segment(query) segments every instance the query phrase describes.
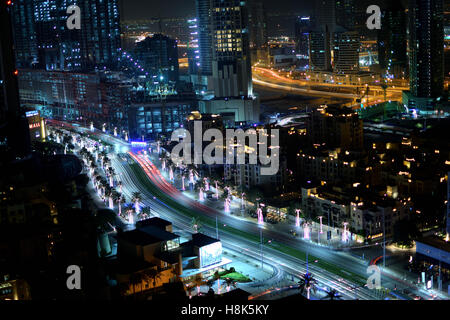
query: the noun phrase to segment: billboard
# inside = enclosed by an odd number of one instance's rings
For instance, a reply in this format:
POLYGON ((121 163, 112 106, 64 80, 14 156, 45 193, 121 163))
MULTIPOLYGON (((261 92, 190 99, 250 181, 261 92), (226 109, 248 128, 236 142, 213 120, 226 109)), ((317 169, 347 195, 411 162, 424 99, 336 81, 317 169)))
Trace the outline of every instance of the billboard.
POLYGON ((222 261, 222 245, 220 241, 213 243, 203 247, 199 248, 200 264, 200 268, 202 268, 218 263, 222 261))

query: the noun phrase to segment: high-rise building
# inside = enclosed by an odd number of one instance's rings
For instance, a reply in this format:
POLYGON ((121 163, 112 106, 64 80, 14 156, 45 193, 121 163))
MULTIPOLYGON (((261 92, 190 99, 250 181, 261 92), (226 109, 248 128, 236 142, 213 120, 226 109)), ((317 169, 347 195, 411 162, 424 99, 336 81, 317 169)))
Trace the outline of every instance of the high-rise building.
POLYGON ((18 71, 16 68, 15 63, 12 26, 11 21, 11 5, 4 1, 0 2, 0 24, 1 28, 0 37, 0 144, 6 147, 13 159, 27 157, 30 153, 30 137, 28 123, 24 112, 20 108, 20 103, 18 87, 18 71))
POLYGON ((120 47, 120 21, 117 0, 19 0, 13 2, 13 16, 16 47, 16 55, 19 67, 28 68, 32 65, 49 70, 62 70, 69 71, 108 67, 113 67, 117 62, 117 54, 120 47), (67 23, 68 16, 67 8, 72 5, 79 5, 81 14, 81 29, 67 29, 67 23))
POLYGON ((319 27, 314 28, 309 35, 309 51, 310 71, 331 71, 332 66, 331 63, 331 45, 330 47, 332 33, 331 35, 329 28, 325 26, 325 30, 319 27))
POLYGON ((331 33, 335 31, 334 30, 336 25, 336 11, 335 0, 315 0, 314 17, 314 22, 316 27, 318 27, 322 30, 328 29, 331 33))
POLYGON ((331 52, 332 36, 336 27, 336 21, 335 0, 317 0, 315 3, 313 22, 314 27, 310 33, 309 46, 310 67, 312 71, 331 71, 331 52))
POLYGON ((251 68, 249 17, 248 5, 246 1, 232 0, 197 0, 196 4, 197 8, 200 55, 200 67, 203 75, 207 77, 207 95, 204 100, 199 102, 199 110, 203 113, 209 113, 220 114, 224 120, 229 123, 258 122, 260 111, 258 97, 253 95, 251 68))
POLYGON ((302 16, 297 18, 295 25, 295 30, 296 46, 297 54, 298 54, 304 57, 309 57, 309 35, 311 31, 311 18, 308 16, 302 16))
POLYGON ((444 73, 443 67, 444 63, 443 49, 444 45, 443 22, 443 0, 410 0, 409 15, 409 45, 410 67, 410 86, 411 94, 415 97, 433 99, 440 97, 443 93, 444 73))
POLYGON ((407 32, 407 18, 405 9, 399 1, 393 1, 383 8, 381 20, 382 27, 378 32, 378 54, 380 67, 383 74, 388 78, 394 78, 398 79, 407 76, 407 32))
POLYGON ((37 63, 38 59, 38 49, 36 36, 35 16, 33 1, 27 0, 15 0, 12 6, 14 14, 14 36, 16 59, 17 67, 22 68, 28 68, 37 63))
POLYGON ((246 1, 232 0, 213 0, 212 13, 213 56, 213 80, 214 94, 216 98, 227 97, 248 97, 253 95, 251 69, 251 61, 249 44, 248 10, 246 1))
POLYGON ((200 60, 200 53, 198 35, 198 22, 197 18, 187 20, 190 33, 187 50, 188 61, 189 73, 191 75, 195 75, 199 73, 201 63, 200 60))
POLYGON ((212 76, 212 66, 213 44, 211 20, 212 0, 196 0, 196 8, 198 27, 198 35, 200 54, 200 66, 202 75, 208 76, 212 76))
POLYGON ((259 0, 251 0, 249 3, 250 8, 249 13, 249 24, 250 40, 251 60, 255 62, 259 61, 267 64, 269 55, 268 48, 267 18, 265 9, 263 3, 259 0))
POLYGON ((176 83, 179 79, 179 73, 177 41, 161 34, 156 34, 152 37, 148 37, 144 40, 137 43, 134 52, 134 56, 143 63, 145 69, 154 77, 159 77, 159 82, 166 82, 168 81, 176 83))
POLYGON ((359 34, 354 31, 348 31, 337 26, 336 31, 333 35, 333 72, 340 74, 354 74, 359 72, 359 55, 360 47, 359 34))
POLYGON ((354 31, 356 24, 355 14, 356 10, 355 5, 355 0, 335 0, 335 8, 336 24, 350 31, 354 31))

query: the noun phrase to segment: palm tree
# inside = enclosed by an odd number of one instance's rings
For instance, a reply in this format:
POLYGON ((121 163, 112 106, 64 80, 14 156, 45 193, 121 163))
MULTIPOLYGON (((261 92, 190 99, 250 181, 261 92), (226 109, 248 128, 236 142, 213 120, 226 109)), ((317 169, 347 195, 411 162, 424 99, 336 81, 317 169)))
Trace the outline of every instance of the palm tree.
POLYGON ((151 213, 151 211, 150 207, 144 207, 143 209, 142 207, 141 214, 141 220, 144 220, 150 217, 151 213))
POLYGON ((235 281, 232 279, 227 277, 225 280, 227 287, 227 292, 229 292, 231 286, 234 286, 232 287, 236 288, 236 281, 235 281))
POLYGON ((327 295, 323 298, 320 300, 337 300, 341 300, 342 298, 342 297, 339 292, 335 289, 333 289, 326 291, 327 295))
POLYGON ((107 174, 109 177, 110 182, 109 180, 109 182, 111 187, 115 186, 114 185, 114 181, 113 179, 115 172, 115 170, 111 167, 110 166, 107 170, 107 174))
POLYGON ((191 221, 191 226, 195 233, 198 233, 200 231, 201 227, 202 227, 201 222, 197 217, 193 217, 191 221))
POLYGON ((116 192, 114 194, 114 201, 117 202, 118 206, 118 215, 121 216, 122 212, 122 203, 123 205, 126 201, 125 196, 121 195, 123 194, 116 192))
POLYGON ((142 199, 142 196, 140 192, 133 192, 132 197, 132 202, 136 203, 135 204, 136 213, 139 214, 140 212, 140 208, 139 203, 142 199))
POLYGON ((158 278, 160 280, 161 280, 161 276, 159 270, 156 268, 151 268, 153 269, 149 269, 142 272, 143 277, 146 282, 152 281, 153 283, 153 288, 155 288, 157 283, 158 278))
POLYGON ((127 215, 128 213, 128 217, 129 216, 134 213, 134 205, 131 203, 126 203, 124 206, 124 210, 127 215))
POLYGON ((135 298, 136 296, 135 297, 136 290, 136 285, 139 285, 140 283, 141 290, 140 290, 142 293, 142 278, 143 280, 142 274, 138 272, 139 273, 134 273, 130 275, 129 281, 130 285, 133 287, 133 294, 135 298))
POLYGON ((303 274, 299 282, 298 281, 300 291, 303 295, 306 289, 307 293, 307 299, 310 299, 310 293, 312 290, 315 294, 317 287, 317 280, 314 279, 311 273, 307 272, 308 273, 303 274))
POLYGON ((106 189, 106 196, 108 199, 108 204, 110 209, 113 209, 114 207, 114 196, 115 190, 111 188, 108 186, 106 189))

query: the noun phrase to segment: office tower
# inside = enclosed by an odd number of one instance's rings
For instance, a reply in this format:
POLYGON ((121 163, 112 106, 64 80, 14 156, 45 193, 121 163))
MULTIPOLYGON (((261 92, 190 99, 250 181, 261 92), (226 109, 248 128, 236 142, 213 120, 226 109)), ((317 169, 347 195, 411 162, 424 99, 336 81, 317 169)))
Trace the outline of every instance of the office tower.
POLYGON ((200 53, 198 35, 198 25, 197 18, 193 19, 188 19, 188 26, 190 35, 187 46, 188 65, 189 69, 189 74, 194 75, 198 74, 200 70, 200 53))
POLYGON ((212 76, 212 60, 213 42, 211 24, 212 23, 211 18, 212 0, 196 0, 196 8, 198 27, 198 36, 200 52, 200 66, 202 75, 208 76, 212 76))
POLYGON ((241 96, 246 97, 253 95, 249 43, 248 12, 246 2, 237 0, 213 0, 212 15, 213 53, 213 84, 215 97, 237 97, 241 96))
POLYGON ((158 81, 163 82, 169 81, 174 83, 178 82, 179 71, 177 41, 161 34, 156 34, 152 37, 148 37, 144 40, 137 43, 134 51, 134 55, 139 61, 143 63, 144 69, 154 77, 159 77, 158 81))
POLYGON ((309 55, 309 33, 310 35, 312 24, 311 26, 311 21, 310 17, 304 16, 296 18, 295 29, 296 46, 297 54, 301 55, 304 57, 308 57, 309 55))
POLYGON ((268 63, 268 45, 267 22, 267 18, 265 9, 263 3, 259 0, 251 0, 249 3, 250 8, 249 13, 249 24, 250 40, 251 60, 255 62, 259 61, 263 63, 268 63))
POLYGON ((382 9, 382 19, 381 17, 382 28, 378 32, 378 52, 380 67, 382 72, 386 78, 393 78, 400 79, 406 76, 407 60, 407 20, 405 8, 403 6, 400 2, 394 1, 396 2, 392 2, 382 9))
POLYGON ((335 6, 336 24, 350 31, 354 31, 356 26, 356 22, 355 15, 356 11, 355 4, 355 0, 335 0, 335 6))
POLYGON ((442 96, 444 79, 443 68, 443 49, 444 45, 443 26, 443 0, 410 0, 409 15, 409 33, 410 75, 410 86, 411 94, 415 97, 434 99, 442 96))
POLYGON ((331 71, 331 50, 332 36, 336 27, 335 0, 316 0, 315 5, 313 20, 314 27, 311 31, 309 40, 310 50, 310 67, 312 71, 331 71))
POLYGON ((13 49, 13 36, 11 20, 11 6, 3 0, 0 4, 0 24, 1 28, 0 37, 0 144, 7 147, 14 159, 21 158, 28 156, 30 152, 30 138, 27 120, 23 111, 20 110, 20 103, 17 78, 18 74, 15 64, 15 59, 13 49))
POLYGON ((120 21, 117 0, 19 0, 13 3, 14 31, 17 50, 16 54, 19 67, 27 68, 33 66, 53 70, 59 70, 70 71, 109 67, 114 67, 117 62, 117 53, 120 46, 120 21), (81 13, 81 29, 67 29, 68 14, 66 9, 71 5, 79 5, 81 13))
POLYGON ((335 33, 333 35, 333 72, 340 74, 354 74, 359 72, 359 53, 360 47, 359 34, 354 31, 349 31, 342 29, 338 26, 335 33))
POLYGON ((334 32, 336 24, 336 11, 335 0, 315 0, 314 16, 314 20, 315 26, 320 28, 321 30, 325 30, 327 27, 330 32, 334 32))
POLYGON ((16 0, 11 7, 13 11, 14 18, 14 36, 16 59, 17 68, 29 68, 38 62, 38 48, 36 38, 36 32, 34 20, 34 10, 33 1, 27 0, 16 0))
POLYGON ((330 44, 332 35, 326 26, 324 30, 318 27, 314 27, 309 36, 309 53, 310 67, 311 71, 331 71, 332 66, 331 63, 331 49, 330 44))
MULTIPOLYGON (((117 58, 118 50, 121 46, 120 39, 120 18, 119 13, 118 0, 83 0, 80 5, 81 11, 85 13, 83 26, 83 19, 81 28, 83 44, 82 57, 83 69, 106 67, 113 68, 117 65, 117 58)), ((70 0, 66 2, 70 4, 70 0)))

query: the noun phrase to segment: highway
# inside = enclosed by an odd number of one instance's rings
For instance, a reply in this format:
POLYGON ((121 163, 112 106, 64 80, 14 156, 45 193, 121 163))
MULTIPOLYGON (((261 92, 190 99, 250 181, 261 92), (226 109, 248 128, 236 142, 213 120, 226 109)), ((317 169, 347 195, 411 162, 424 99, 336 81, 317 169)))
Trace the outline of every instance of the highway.
MULTIPOLYGON (((172 222, 176 228, 183 230, 191 230, 192 213, 199 216, 204 216, 213 220, 217 217, 219 221, 219 236, 225 248, 229 248, 246 254, 257 261, 261 259, 259 243, 235 232, 231 228, 238 230, 245 235, 252 235, 253 239, 259 237, 260 229, 256 223, 241 220, 201 204, 185 196, 164 179, 149 157, 140 152, 130 152, 129 154, 141 167, 145 173, 144 179, 138 176, 130 165, 112 154, 111 158, 113 167, 123 183, 123 192, 130 200, 132 192, 139 191, 144 197, 142 206, 148 206, 160 216, 172 222)), ((263 228, 263 236, 265 240, 271 240, 271 244, 265 243, 264 248, 264 263, 275 266, 277 277, 274 282, 285 275, 297 277, 306 271, 305 259, 298 258, 280 251, 277 244, 281 244, 290 248, 294 248, 300 252, 308 252, 310 258, 308 266, 309 270, 321 284, 337 290, 347 299, 358 299, 371 300, 379 298, 374 291, 361 286, 367 280, 367 263, 346 253, 333 251, 293 237, 288 234, 280 234, 273 225, 265 224, 263 228), (332 272, 320 266, 324 264, 332 267, 332 272)), ((382 276, 382 286, 386 288, 403 287, 415 288, 404 283, 382 276)), ((201 231, 211 236, 216 236, 216 230, 213 226, 205 224, 201 231)), ((105 140, 121 140, 106 136, 105 140)), ((76 128, 77 131, 84 131, 87 129, 76 128)), ((120 141, 122 145, 127 145, 124 141, 120 141)), ((104 135, 102 132, 95 135, 104 135)))
MULTIPOLYGON (((123 191, 126 196, 130 199, 132 192, 137 190, 142 193, 145 199, 142 203, 142 205, 151 207, 153 212, 157 212, 159 216, 172 222, 178 228, 184 230, 191 230, 191 218, 181 214, 159 199, 155 197, 154 192, 147 187, 142 185, 136 177, 134 173, 128 165, 115 158, 112 162, 116 172, 120 172, 124 186, 123 191)), ((314 261, 310 261, 309 270, 319 282, 327 286, 335 288, 348 299, 354 299, 355 296, 359 299, 373 299, 374 297, 368 289, 358 289, 355 295, 352 288, 355 285, 329 272, 320 269, 314 266, 314 261)), ((300 274, 306 272, 306 264, 305 262, 282 253, 271 248, 266 244, 264 248, 264 263, 276 266, 286 274, 298 278, 300 274)), ((223 228, 219 228, 219 237, 225 248, 229 248, 245 253, 257 261, 261 259, 259 244, 242 237, 238 237, 235 235, 223 230, 223 228)), ((216 236, 216 229, 207 225, 203 225, 202 232, 214 237, 216 236)), ((228 223, 236 224, 236 220, 224 217, 220 217, 220 225, 229 225, 228 223)), ((272 282, 278 281, 282 277, 283 273, 278 271, 279 277, 272 282)), ((153 182, 160 178, 155 176, 153 182)), ((185 197, 187 201, 191 201, 189 198, 185 197)), ((267 234, 263 237, 267 238, 267 234)), ((269 282, 266 286, 270 286, 269 282)))
MULTIPOLYGON (((220 225, 226 225, 257 236, 259 235, 259 229, 256 224, 242 221, 218 212, 186 197, 164 180, 157 169, 151 163, 146 156, 132 154, 145 170, 151 182, 161 190, 167 192, 174 202, 181 203, 194 212, 200 212, 212 218, 219 217, 220 225)), ((304 252, 308 251, 310 255, 320 259, 332 260, 335 265, 341 267, 343 272, 349 275, 353 272, 359 275, 360 280, 367 277, 366 272, 367 266, 360 260, 352 256, 311 245, 288 235, 282 235, 273 230, 273 226, 266 225, 263 232, 264 238, 279 242, 298 249, 304 252)), ((147 185, 143 186, 131 168, 127 165, 115 160, 113 163, 117 171, 122 173, 124 184, 132 186, 130 193, 138 189, 148 200, 143 201, 143 205, 148 205, 161 216, 171 221, 180 228, 185 230, 190 228, 191 217, 182 216, 179 211, 172 209, 165 199, 159 199, 160 193, 147 185)), ((315 260, 309 260, 309 269, 319 281, 330 287, 335 288, 348 298, 369 299, 376 299, 375 293, 366 288, 358 288, 355 295, 353 288, 361 285, 352 282, 316 266, 315 260)), ((307 270, 305 261, 283 253, 266 244, 264 248, 264 261, 274 265, 278 265, 285 273, 296 277, 307 270)), ((237 247, 252 255, 256 259, 260 259, 260 251, 259 244, 224 230, 220 228, 219 236, 226 246, 233 248, 237 247)), ((205 225, 203 231, 215 237, 216 232, 215 228, 205 225)))
MULTIPOLYGON (((304 80, 295 80, 281 75, 276 71, 270 69, 258 67, 253 67, 252 70, 253 83, 260 86, 269 88, 276 89, 294 94, 310 96, 330 97, 355 100, 356 99, 369 99, 369 102, 364 103, 365 107, 385 101, 384 90, 378 85, 370 85, 370 94, 367 98, 362 92, 358 93, 353 92, 358 88, 364 88, 364 83, 360 86, 342 84, 315 82, 304 80), (344 89, 351 92, 338 92, 344 89)), ((386 101, 400 101, 402 97, 402 91, 410 89, 405 87, 388 87, 386 90, 386 101)))

